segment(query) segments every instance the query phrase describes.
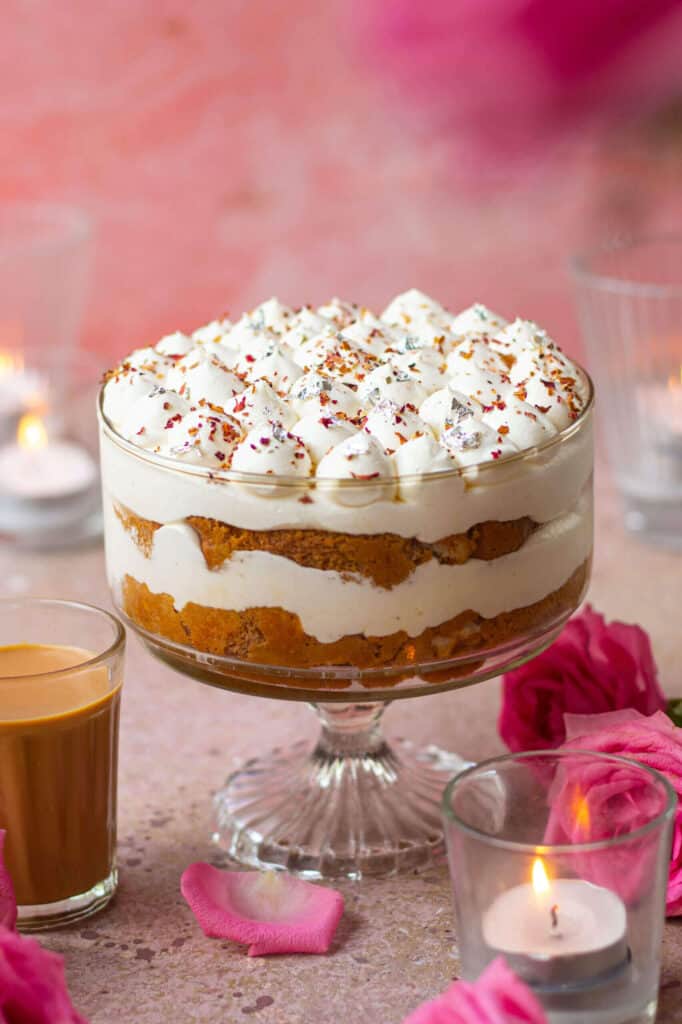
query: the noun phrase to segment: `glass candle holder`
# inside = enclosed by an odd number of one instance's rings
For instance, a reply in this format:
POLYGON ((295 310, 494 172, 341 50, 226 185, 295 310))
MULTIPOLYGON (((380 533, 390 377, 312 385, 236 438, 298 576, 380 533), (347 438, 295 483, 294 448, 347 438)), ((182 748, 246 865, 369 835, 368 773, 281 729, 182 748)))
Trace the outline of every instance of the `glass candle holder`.
POLYGON ((39 383, 29 405, 15 418, 13 437, 0 443, 0 533, 20 547, 47 550, 82 544, 99 536, 102 528, 101 497, 97 447, 96 396, 101 370, 99 363, 85 354, 74 354, 61 360, 59 367, 55 367, 49 358, 34 357, 33 370, 39 383))
POLYGON ((92 361, 77 352, 78 333, 86 294, 91 252, 91 232, 88 217, 79 209, 44 203, 17 202, 0 204, 0 532, 27 546, 46 548, 80 542, 100 532, 97 465, 93 456, 94 420, 94 388, 98 373, 86 378, 92 361), (83 408, 84 385, 89 389, 87 408, 83 408))
POLYGON ((677 796, 664 776, 625 758, 569 751, 512 755, 486 761, 456 777, 446 788, 443 804, 450 870, 453 882, 463 978, 474 980, 495 957, 504 956, 512 969, 537 993, 552 1024, 644 1024, 655 1019, 673 818, 677 796))
POLYGON ((644 239, 602 247, 576 258, 573 269, 579 310, 591 371, 599 388, 602 427, 615 480, 623 501, 626 527, 655 542, 682 549, 682 235, 644 239))
POLYGON ((27 598, 0 600, 0 828, 5 830, 4 859, 13 881, 18 907, 20 929, 27 931, 48 928, 86 917, 105 906, 115 892, 117 881, 115 859, 118 728, 123 669, 125 634, 118 620, 103 610, 73 602, 27 598))

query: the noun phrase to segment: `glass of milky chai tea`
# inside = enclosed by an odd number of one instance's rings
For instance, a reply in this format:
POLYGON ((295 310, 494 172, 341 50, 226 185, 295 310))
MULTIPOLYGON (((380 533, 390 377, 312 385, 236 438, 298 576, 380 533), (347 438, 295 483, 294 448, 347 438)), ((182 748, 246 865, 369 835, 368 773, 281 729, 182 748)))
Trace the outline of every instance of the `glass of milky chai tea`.
POLYGON ((19 927, 23 930, 36 930, 60 925, 89 915, 107 905, 118 884, 115 860, 118 733, 125 639, 123 627, 113 616, 92 606, 65 601, 22 598, 0 600, 0 828, 5 830, 4 859, 12 879, 19 908, 19 927))

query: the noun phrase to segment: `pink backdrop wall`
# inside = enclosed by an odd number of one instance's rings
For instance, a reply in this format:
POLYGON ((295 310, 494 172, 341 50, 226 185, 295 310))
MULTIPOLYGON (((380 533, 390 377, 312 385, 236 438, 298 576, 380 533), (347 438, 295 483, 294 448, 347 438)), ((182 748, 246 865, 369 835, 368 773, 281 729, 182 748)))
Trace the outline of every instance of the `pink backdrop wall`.
POLYGON ((293 303, 319 300, 336 291, 376 304, 413 283, 457 306, 479 298, 507 313, 523 312, 544 322, 572 348, 575 332, 564 265, 567 253, 580 239, 611 228, 682 224, 677 178, 680 155, 645 156, 636 148, 599 156, 576 153, 552 176, 484 194, 460 183, 456 152, 414 125, 366 64, 333 3, 316 0, 203 0, 124 0, 96 5, 86 0, 4 0, 0 65, 0 198, 50 198, 81 204, 92 216, 97 230, 96 265, 84 339, 109 357, 179 326, 191 327, 230 307, 235 312, 273 293, 293 303))

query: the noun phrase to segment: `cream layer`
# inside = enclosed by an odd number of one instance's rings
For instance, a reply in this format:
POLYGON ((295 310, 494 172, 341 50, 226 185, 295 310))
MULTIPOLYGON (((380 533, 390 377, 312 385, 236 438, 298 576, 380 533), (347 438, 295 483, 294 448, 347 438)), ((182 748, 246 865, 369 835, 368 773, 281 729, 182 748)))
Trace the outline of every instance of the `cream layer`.
POLYGON ((191 515, 212 518, 242 528, 257 530, 291 528, 306 528, 354 534, 393 533, 431 543, 489 520, 515 520, 526 516, 539 523, 548 523, 570 511, 592 475, 592 425, 590 412, 575 433, 540 452, 527 454, 524 458, 485 464, 475 473, 371 481, 350 490, 336 486, 333 481, 302 480, 296 488, 275 481, 267 485, 208 477, 205 470, 179 466, 114 441, 105 429, 101 429, 101 465, 104 490, 140 517, 171 525, 191 515))
POLYGON ((518 551, 491 561, 473 559, 462 565, 442 565, 434 559, 417 567, 409 578, 387 591, 361 576, 300 566, 289 559, 263 551, 238 551, 218 569, 208 570, 195 531, 185 522, 167 523, 155 532, 151 557, 147 558, 117 518, 111 501, 105 494, 106 548, 109 582, 118 601, 126 574, 147 585, 152 592, 171 594, 178 611, 190 602, 209 607, 238 611, 254 607, 279 607, 298 615, 305 632, 325 644, 347 635, 385 636, 401 630, 413 637, 471 608, 486 618, 537 602, 563 585, 592 552, 592 499, 588 490, 570 512, 538 529, 518 551))

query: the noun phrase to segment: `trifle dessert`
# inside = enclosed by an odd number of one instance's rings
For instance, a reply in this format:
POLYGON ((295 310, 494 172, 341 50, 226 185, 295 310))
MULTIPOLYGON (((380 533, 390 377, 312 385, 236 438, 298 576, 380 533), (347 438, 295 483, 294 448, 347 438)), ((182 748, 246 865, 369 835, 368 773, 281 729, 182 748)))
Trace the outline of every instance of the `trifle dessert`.
POLYGON ((218 319, 189 334, 178 332, 133 353, 108 375, 101 394, 102 459, 108 576, 119 607, 144 632, 204 655, 259 667, 318 668, 328 680, 338 670, 370 687, 376 669, 396 685, 422 666, 483 663, 491 651, 515 652, 552 634, 578 604, 587 585, 592 547, 592 395, 590 381, 538 324, 521 318, 510 322, 478 303, 455 314, 417 289, 395 297, 381 314, 342 299, 294 309, 273 298, 235 320, 218 319))

